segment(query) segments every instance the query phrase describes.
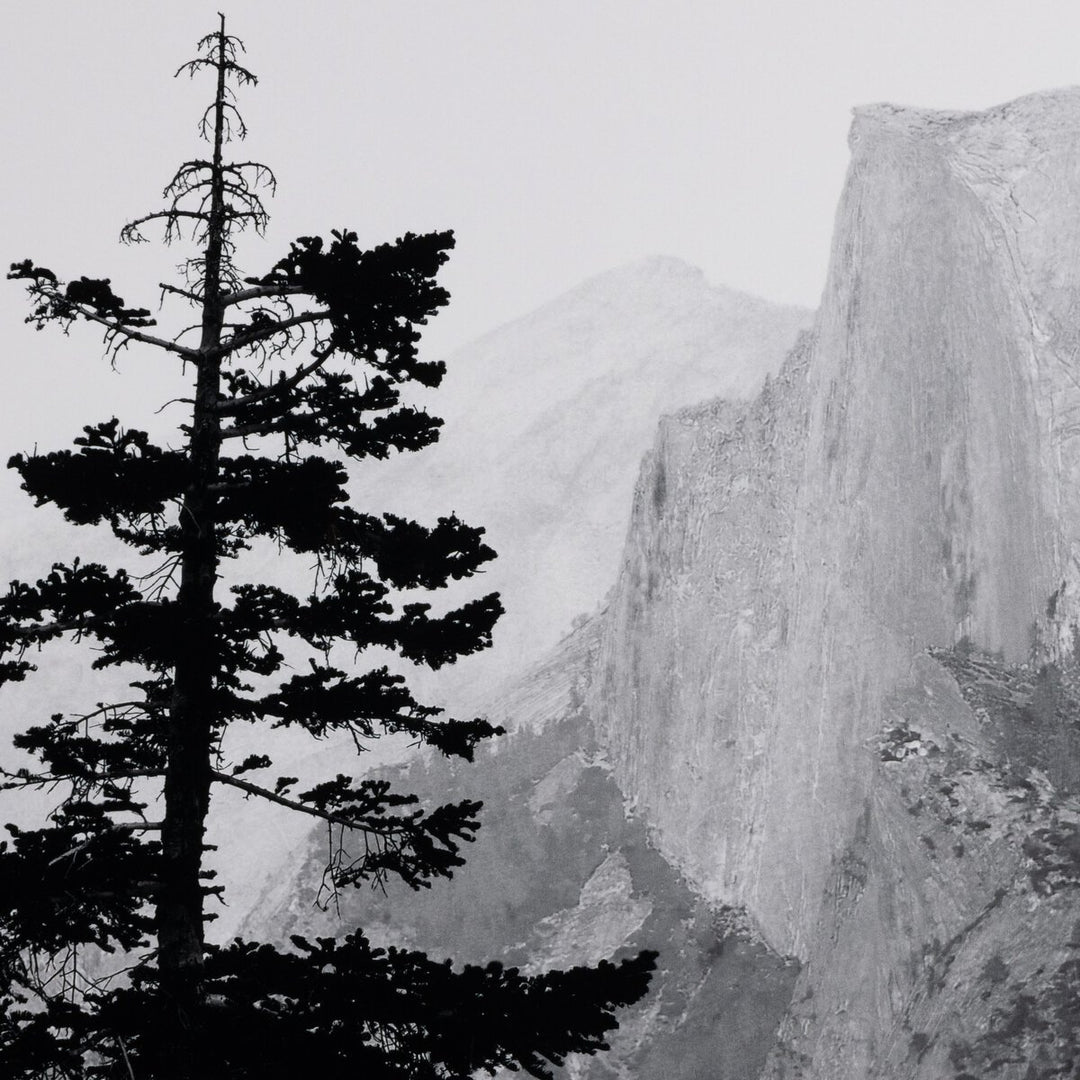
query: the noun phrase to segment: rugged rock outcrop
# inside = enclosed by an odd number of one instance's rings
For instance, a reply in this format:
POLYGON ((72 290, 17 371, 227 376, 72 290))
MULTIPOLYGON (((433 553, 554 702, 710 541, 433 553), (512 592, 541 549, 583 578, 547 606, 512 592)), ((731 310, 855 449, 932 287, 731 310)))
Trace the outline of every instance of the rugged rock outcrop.
MULTIPOLYGON (((926 654, 928 647, 981 651, 1007 665, 1070 667, 1078 617, 1080 339, 1077 318, 1080 91, 1033 96, 982 114, 944 114, 882 106, 857 110, 851 136, 852 164, 838 213, 831 267, 815 329, 751 406, 708 405, 667 419, 639 480, 625 561, 609 611, 589 704, 606 734, 616 777, 668 856, 708 898, 747 908, 772 947, 803 962, 795 1007, 769 1074, 837 1078, 960 1076, 979 1043, 1012 1008, 977 978, 990 963, 1016 999, 1059 993, 1080 908, 1071 885, 1042 889, 1031 859, 1048 844, 1068 864, 1075 808, 1069 783, 1051 781, 1031 748, 1066 725, 1062 753, 1076 755, 1075 718, 1049 721, 1031 687, 1016 700, 1031 716, 1026 752, 1005 736, 1000 707, 977 717, 949 668, 926 654), (900 731, 933 757, 890 751, 886 733, 900 731)), ((977 1075, 1021 1075, 990 1055, 977 1075)))

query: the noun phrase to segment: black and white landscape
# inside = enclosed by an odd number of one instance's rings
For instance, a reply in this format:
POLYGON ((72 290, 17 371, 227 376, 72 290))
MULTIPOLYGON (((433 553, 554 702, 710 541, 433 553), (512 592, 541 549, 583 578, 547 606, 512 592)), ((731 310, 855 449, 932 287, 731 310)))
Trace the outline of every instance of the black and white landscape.
MULTIPOLYGON (((507 322, 529 275, 518 264, 484 323, 466 248, 467 345, 448 335, 446 383, 422 403, 446 421, 438 444, 354 469, 349 482, 357 507, 431 522, 450 511, 479 526, 501 557, 437 603, 498 591, 506 608, 490 648, 437 672, 409 671, 417 699, 506 727, 471 763, 454 762, 388 738, 358 758, 351 744, 279 736, 273 755, 304 782, 343 770, 391 777, 429 803, 482 799, 482 830, 453 879, 416 892, 399 883, 326 897, 327 832, 231 789, 214 797, 211 859, 228 891, 208 934, 275 941, 362 929, 375 941, 473 964, 495 959, 532 973, 656 949, 660 958, 650 994, 623 1013, 609 1053, 569 1060, 564 1080, 1044 1080, 1080 1076, 1080 88, 1060 89, 972 112, 883 104, 855 107, 819 307, 770 302, 671 255, 568 259, 568 286, 582 264, 615 265, 507 322)), ((99 358, 92 352, 48 376, 33 341, 24 387, 42 408, 9 407, 12 438, 60 442, 84 421, 74 379, 99 358)), ((4 479, 0 580, 40 573, 43 550, 72 536, 53 510, 24 514, 4 479)), ((3 740, 29 711, 63 710, 91 684, 80 655, 60 650, 48 681, 4 689, 3 740)), ((668 176, 669 201, 717 179, 716 218, 697 223, 714 247, 731 234, 738 162, 711 149, 700 169, 668 176)), ((165 384, 123 355, 119 383, 91 385, 85 397, 103 410, 143 404, 165 384)), ((747 115, 769 161, 798 172, 797 135, 759 110, 768 93, 757 82, 747 115)), ((245 567, 247 580, 307 581, 311 567, 265 544, 245 567)), ((580 180, 561 206, 586 231, 593 197, 580 180)), ((848 62, 858 55, 831 20, 818 29, 848 62)), ((116 545, 91 529, 78 550, 106 559, 116 545)), ((241 730, 228 747, 236 761, 263 744, 241 730)), ((497 169, 471 178, 502 208, 497 169)), ((40 810, 41 801, 3 807, 2 821, 40 810)), ((554 280, 550 251, 538 261, 537 280, 554 280)), ((473 160, 463 144, 447 173, 473 160)))

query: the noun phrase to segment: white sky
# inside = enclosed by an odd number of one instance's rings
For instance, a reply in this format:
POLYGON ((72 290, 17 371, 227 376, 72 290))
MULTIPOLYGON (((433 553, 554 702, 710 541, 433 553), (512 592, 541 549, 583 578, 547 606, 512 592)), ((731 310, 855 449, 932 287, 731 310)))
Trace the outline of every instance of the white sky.
MULTIPOLYGON (((709 278, 774 300, 816 306, 824 280, 832 221, 847 163, 846 136, 852 105, 884 100, 943 108, 983 108, 1032 91, 1080 82, 1080 5, 1062 0, 787 0, 732 3, 716 0, 343 0, 301 6, 279 0, 167 3, 54 1, 5 7, 0 55, 3 167, 0 171, 0 262, 30 256, 66 276, 109 276, 127 301, 156 305, 155 281, 180 257, 119 248, 115 237, 123 221, 158 206, 157 193, 182 159, 201 153, 194 122, 212 90, 207 80, 171 79, 225 4, 230 30, 244 38, 260 85, 240 98, 252 134, 236 154, 270 163, 280 179, 268 244, 251 247, 250 272, 267 269, 295 235, 348 225, 373 245, 406 231, 453 227, 459 244, 444 277, 454 299, 428 331, 429 355, 437 356, 530 309, 595 273, 650 254, 672 254, 703 268, 709 278)), ((17 285, 0 282, 0 328, 6 348, 0 425, 3 455, 39 436, 48 446, 54 422, 97 419, 80 411, 98 371, 91 336, 35 335, 20 326, 25 303, 17 285), (42 393, 58 404, 45 418, 42 393), (76 346, 81 367, 64 366, 76 346)), ((125 374, 138 379, 141 361, 124 360, 125 374)), ((102 372, 102 394, 114 393, 117 385, 102 372)))

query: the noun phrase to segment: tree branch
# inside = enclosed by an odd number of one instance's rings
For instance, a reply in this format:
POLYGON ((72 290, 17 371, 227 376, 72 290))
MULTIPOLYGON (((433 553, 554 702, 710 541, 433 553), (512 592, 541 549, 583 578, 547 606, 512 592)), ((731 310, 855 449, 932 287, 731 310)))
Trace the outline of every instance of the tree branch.
MULTIPOLYGON (((308 364, 301 367, 290 377, 260 391, 257 391, 242 398, 232 399, 217 406, 218 415, 231 415, 244 408, 276 396, 283 395, 296 386, 305 378, 319 369, 332 354, 336 346, 331 344, 316 354, 314 359, 308 364)), ((234 437, 233 432, 240 434, 239 429, 226 429, 222 431, 222 438, 234 437)))
POLYGON ((171 225, 176 218, 191 218, 206 222, 206 214, 202 212, 171 208, 167 210, 153 212, 125 224, 121 231, 121 238, 125 243, 137 242, 144 239, 139 234, 139 227, 151 221, 162 219, 168 219, 171 225))
POLYGON ((199 355, 198 350, 183 346, 171 341, 137 331, 116 320, 100 315, 92 309, 63 298, 64 302, 86 319, 104 325, 111 334, 118 334, 126 339, 142 342, 175 353, 192 362, 197 362, 199 355))
POLYGON ((149 778, 159 778, 165 776, 164 769, 135 769, 104 773, 97 773, 89 770, 85 773, 55 774, 31 774, 27 771, 12 771, 0 768, 0 775, 9 778, 6 782, 0 784, 0 790, 13 790, 29 787, 42 787, 56 785, 63 783, 90 782, 102 784, 119 780, 149 778))
MULTIPOLYGON (((365 832, 373 832, 371 828, 364 824, 346 816, 325 811, 296 800, 279 795, 267 789, 230 775, 211 769, 211 775, 213 779, 287 808, 309 815, 327 823, 339 825, 349 829, 365 832)), ((395 823, 389 818, 385 823, 392 828, 395 823)))
POLYGON ((163 293, 167 292, 179 295, 192 301, 193 303, 202 305, 203 301, 202 297, 194 293, 166 283, 159 283, 159 287, 163 293))
POLYGON ((260 286, 242 290, 224 296, 221 302, 223 307, 229 307, 251 299, 280 297, 299 294, 305 291, 304 287, 300 285, 277 285, 275 286, 260 286))
POLYGON ((217 351, 219 355, 226 356, 240 349, 272 338, 278 334, 299 325, 322 321, 330 317, 330 311, 303 312, 304 313, 280 321, 245 335, 241 335, 228 339, 220 345, 217 351))
MULTIPOLYGON (((117 831, 161 831, 163 823, 159 822, 134 822, 120 823, 110 822, 109 829, 117 831)), ((67 858, 77 854, 91 845, 96 837, 92 836, 50 860, 47 865, 52 866, 67 858)))
POLYGON ((239 426, 234 426, 223 429, 220 433, 220 437, 223 441, 233 439, 241 438, 241 439, 257 435, 272 435, 275 431, 267 429, 267 425, 265 422, 239 426))
MULTIPOLYGON (((72 631, 82 633, 91 631, 109 620, 110 614, 102 614, 69 620, 13 627, 11 631, 13 639, 19 644, 72 631)), ((135 609, 160 608, 164 602, 155 600, 133 600, 120 607, 117 611, 129 611, 135 609)))

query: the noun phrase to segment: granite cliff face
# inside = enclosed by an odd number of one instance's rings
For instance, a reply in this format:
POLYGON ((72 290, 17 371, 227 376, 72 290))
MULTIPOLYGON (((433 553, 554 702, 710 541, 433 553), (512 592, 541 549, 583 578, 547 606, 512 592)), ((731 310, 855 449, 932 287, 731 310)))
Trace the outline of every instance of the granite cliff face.
POLYGON ((1068 879, 1075 840, 1075 786, 1066 763, 1080 750, 1068 687, 1080 610, 1080 365, 1079 91, 1032 96, 982 114, 945 114, 878 106, 857 111, 851 134, 852 164, 839 209, 829 277, 815 327, 753 405, 707 405, 666 419, 638 482, 626 556, 606 618, 590 699, 623 791, 652 827, 660 849, 707 898, 746 908, 769 943, 804 966, 769 1074, 829 1078, 962 1076, 1020 1076, 1006 1054, 980 1056, 984 1040, 1020 1023, 1017 1000, 1069 995, 1079 903, 1068 879), (1044 848, 1067 869, 1052 889, 1037 866, 1044 848), (1054 742, 1058 774, 1050 780, 1045 747, 1054 742), (987 686, 1013 687, 978 704, 987 686))

